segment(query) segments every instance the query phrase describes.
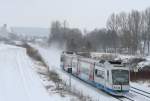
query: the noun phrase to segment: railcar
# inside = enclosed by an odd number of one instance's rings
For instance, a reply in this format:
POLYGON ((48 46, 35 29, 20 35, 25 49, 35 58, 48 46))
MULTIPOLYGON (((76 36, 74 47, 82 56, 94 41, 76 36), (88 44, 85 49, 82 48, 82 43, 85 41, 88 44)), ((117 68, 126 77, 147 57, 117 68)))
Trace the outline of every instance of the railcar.
POLYGON ((122 96, 127 93, 129 92, 130 87, 129 82, 130 80, 129 68, 125 66, 120 62, 116 61, 105 61, 103 60, 99 61, 94 59, 88 58, 83 57, 75 54, 73 53, 69 54, 64 52, 61 56, 61 66, 63 70, 68 71, 69 68, 73 69, 72 70, 72 75, 79 78, 84 81, 94 86, 99 89, 103 90, 108 93, 117 96, 122 96))

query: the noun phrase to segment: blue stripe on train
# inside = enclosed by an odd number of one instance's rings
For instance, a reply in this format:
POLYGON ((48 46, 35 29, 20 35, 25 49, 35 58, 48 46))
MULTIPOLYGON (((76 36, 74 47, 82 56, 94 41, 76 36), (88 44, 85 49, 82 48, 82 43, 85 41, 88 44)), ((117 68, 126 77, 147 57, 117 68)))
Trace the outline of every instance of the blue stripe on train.
POLYGON ((128 90, 123 90, 120 92, 119 92, 115 90, 109 88, 104 86, 104 85, 97 83, 93 81, 88 81, 90 80, 86 81, 85 80, 83 81, 87 82, 92 85, 99 89, 103 90, 111 94, 115 95, 119 95, 119 93, 121 94, 125 94, 126 93, 130 91, 128 90))
POLYGON ((86 80, 82 78, 78 77, 78 76, 73 74, 74 76, 85 82, 86 82, 91 85, 101 90, 103 90, 111 94, 116 95, 125 94, 126 93, 130 91, 128 90, 123 90, 120 92, 117 91, 104 86, 104 85, 94 82, 95 81, 86 80), (119 94, 119 93, 120 93, 121 94, 119 94))
MULTIPOLYGON (((97 88, 105 91, 111 94, 115 95, 119 95, 119 93, 125 94, 126 93, 130 91, 128 90, 123 90, 120 92, 117 91, 104 86, 104 85, 94 82, 96 81, 85 80, 85 79, 78 76, 74 74, 72 74, 73 76, 78 78, 83 81, 86 82, 91 85, 97 88)), ((62 65, 62 67, 63 67, 63 66, 62 65)))

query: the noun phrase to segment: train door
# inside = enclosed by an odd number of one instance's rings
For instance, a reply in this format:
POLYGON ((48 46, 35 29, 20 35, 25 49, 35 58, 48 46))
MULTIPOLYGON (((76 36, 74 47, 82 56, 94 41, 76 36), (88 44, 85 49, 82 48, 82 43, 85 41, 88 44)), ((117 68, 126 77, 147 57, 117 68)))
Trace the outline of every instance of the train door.
POLYGON ((80 68, 81 68, 81 64, 80 59, 76 60, 78 61, 77 66, 77 75, 79 76, 81 71, 80 68))
POLYGON ((105 88, 108 89, 108 88, 111 89, 112 88, 111 79, 111 74, 110 70, 106 70, 105 75, 106 76, 105 83, 105 88))
POLYGON ((94 80, 99 88, 104 88, 105 86, 105 72, 104 68, 99 66, 95 65, 94 78, 94 80))
POLYGON ((90 66, 89 76, 89 80, 92 81, 94 80, 94 65, 95 67, 94 63, 91 63, 90 66))
POLYGON ((90 64, 92 64, 88 62, 83 60, 79 60, 81 61, 78 63, 80 63, 80 67, 79 68, 80 74, 78 76, 84 80, 88 81, 89 80, 90 68, 90 64))
POLYGON ((76 75, 78 74, 78 59, 77 58, 73 58, 72 61, 72 73, 76 75))
POLYGON ((69 69, 67 68, 72 68, 72 61, 73 57, 69 56, 65 56, 64 69, 66 71, 69 69))
POLYGON ((64 68, 65 56, 63 55, 61 55, 60 64, 60 66, 63 70, 64 68))

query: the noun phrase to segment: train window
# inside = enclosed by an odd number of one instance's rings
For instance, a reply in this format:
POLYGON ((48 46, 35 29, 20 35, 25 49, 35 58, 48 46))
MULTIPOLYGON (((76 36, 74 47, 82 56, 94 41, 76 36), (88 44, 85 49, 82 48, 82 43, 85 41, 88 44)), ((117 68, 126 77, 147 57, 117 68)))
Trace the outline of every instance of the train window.
POLYGON ((129 71, 127 70, 112 70, 112 74, 113 84, 129 84, 129 71))
POLYGON ((89 70, 88 66, 85 65, 81 63, 80 66, 81 67, 80 70, 83 74, 88 75, 89 75, 89 70))
POLYGON ((107 71, 107 81, 109 81, 109 71, 107 71))
POLYGON ((96 76, 101 78, 104 79, 104 71, 98 70, 96 68, 95 73, 96 76))
POLYGON ((74 52, 70 51, 66 51, 67 54, 74 54, 74 52))
POLYGON ((97 68, 95 71, 95 74, 97 74, 97 68))
POLYGON ((61 56, 61 62, 65 61, 64 60, 64 56, 61 56))

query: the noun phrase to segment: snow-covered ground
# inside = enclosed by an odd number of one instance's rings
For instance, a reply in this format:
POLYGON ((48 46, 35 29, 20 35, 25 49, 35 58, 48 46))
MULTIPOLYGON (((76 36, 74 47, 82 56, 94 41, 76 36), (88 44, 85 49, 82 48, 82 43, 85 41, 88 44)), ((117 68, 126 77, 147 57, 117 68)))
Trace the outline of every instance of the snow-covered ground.
MULTIPOLYGON (((69 94, 65 94, 65 96, 62 96, 55 90, 52 91, 53 88, 49 90, 46 89, 47 86, 54 86, 54 84, 52 81, 48 81, 46 77, 37 73, 36 72, 36 68, 44 68, 37 63, 27 56, 26 51, 24 48, 22 48, 14 46, 2 44, 0 44, 0 64, 1 68, 0 75, 0 101, 72 101, 72 97, 74 101, 78 101, 76 97, 73 95, 69 94)), ((83 94, 85 96, 92 98, 92 100, 97 101, 117 101, 119 100, 115 98, 102 91, 99 90, 87 84, 72 76, 71 83, 71 88, 78 91, 78 92, 83 94)), ((60 65, 60 55, 62 51, 55 48, 43 48, 39 46, 31 45, 33 46, 37 49, 38 49, 40 53, 44 59, 51 69, 55 70, 59 75, 64 82, 65 80, 68 85, 69 83, 69 74, 66 73, 61 70, 60 65)), ((143 84, 132 82, 131 81, 131 86, 138 88, 147 92, 150 92, 150 88, 143 84)), ((135 96, 133 98, 137 100, 135 101, 149 101, 144 97, 140 95, 135 94, 132 92, 128 93, 135 96)))
POLYGON ((0 45, 0 84, 0 101, 55 101, 54 99, 50 97, 46 90, 40 81, 38 76, 37 75, 32 69, 32 63, 29 58, 26 54, 26 50, 25 49, 7 45, 0 45))
POLYGON ((137 83, 135 82, 131 82, 131 86, 135 87, 141 90, 143 90, 150 93, 150 87, 148 87, 148 86, 150 82, 149 83, 141 82, 143 81, 137 83))

